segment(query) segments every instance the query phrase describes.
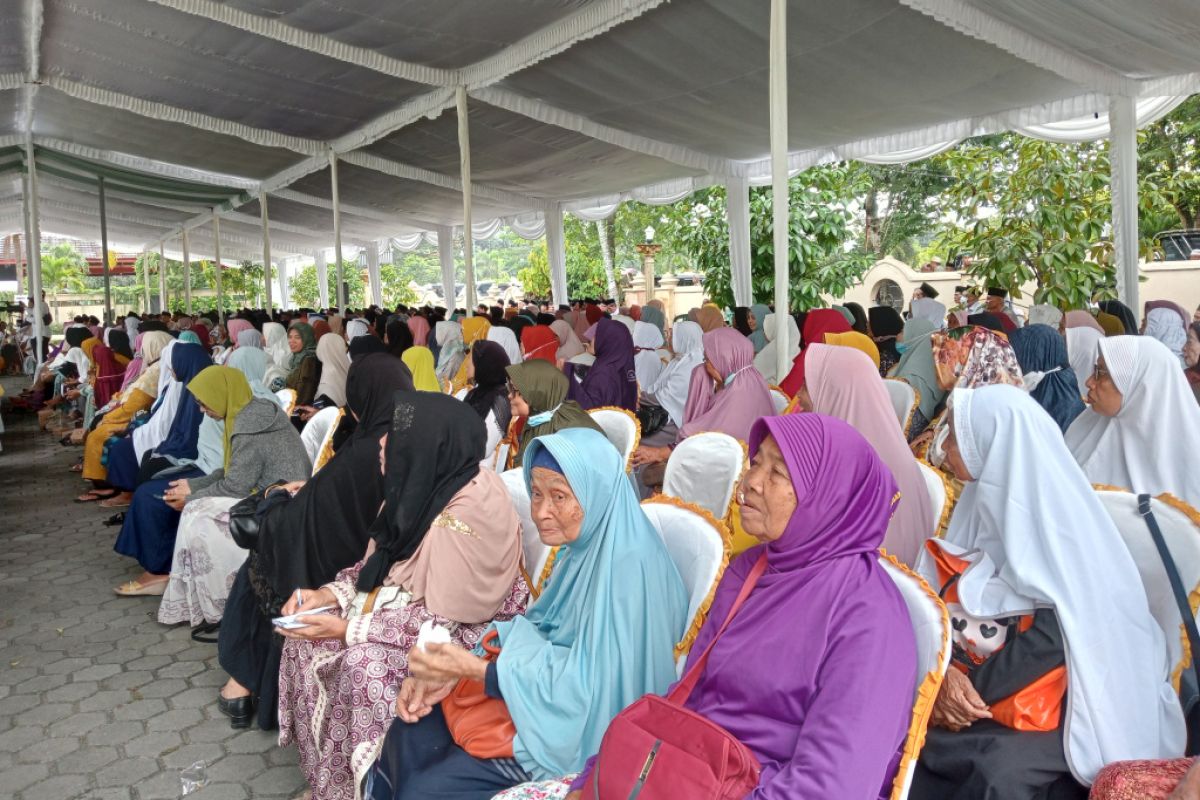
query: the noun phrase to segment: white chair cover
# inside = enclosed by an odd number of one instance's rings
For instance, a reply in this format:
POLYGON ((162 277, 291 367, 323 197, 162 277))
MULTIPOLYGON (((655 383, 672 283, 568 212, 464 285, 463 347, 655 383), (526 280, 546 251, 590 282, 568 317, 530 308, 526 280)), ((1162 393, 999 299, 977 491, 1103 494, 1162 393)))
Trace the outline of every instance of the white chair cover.
POLYGON ((284 411, 290 416, 294 410, 296 406, 297 395, 294 389, 287 388, 277 390, 276 395, 280 400, 284 411))
POLYGON ((681 675, 692 644, 702 626, 717 585, 723 573, 729 557, 728 534, 721 523, 700 509, 672 498, 657 497, 642 503, 643 510, 661 536, 673 561, 679 572, 689 596, 688 623, 683 637, 676 648, 677 672, 681 675))
POLYGON ((537 584, 552 549, 542 542, 537 528, 531 517, 531 504, 522 468, 503 471, 500 475, 507 488, 521 523, 524 564, 531 590, 537 595, 539 588, 537 584))
POLYGON ((934 702, 950 660, 950 621, 945 607, 935 591, 918 575, 889 556, 884 556, 878 560, 898 588, 907 607, 914 632, 918 658, 913 712, 903 754, 894 781, 890 800, 906 800, 911 786, 915 764, 918 757, 934 702))
MULTIPOLYGON (((1185 660, 1190 669, 1190 646, 1185 650, 1183 628, 1178 606, 1168 581, 1167 574, 1145 521, 1138 510, 1137 495, 1121 490, 1098 490, 1097 494, 1133 557, 1148 598, 1151 612, 1164 632, 1169 655, 1169 662, 1173 664, 1172 681, 1177 691, 1185 660)), ((1193 609, 1200 587, 1200 513, 1182 501, 1167 495, 1160 495, 1151 501, 1151 508, 1192 601, 1193 609)))
POLYGON ((342 408, 330 407, 322 409, 312 416, 305 425, 301 433, 301 437, 313 467, 312 474, 316 474, 332 456, 332 439, 343 413, 342 408))
POLYGON ((782 415, 791 402, 786 393, 780 389, 772 386, 770 392, 775 409, 776 415, 782 415))
POLYGON ((738 440, 724 433, 707 432, 690 436, 675 447, 666 466, 662 490, 663 494, 677 498, 705 509, 718 519, 726 518, 735 488, 742 475, 746 460, 745 450, 738 440))
POLYGON ((934 530, 929 533, 931 537, 944 535, 946 523, 948 523, 950 514, 953 506, 947 484, 947 480, 941 472, 918 458, 918 463, 929 494, 935 523, 934 530))
POLYGON ((904 380, 894 379, 885 379, 884 382, 902 430, 907 438, 913 413, 917 406, 918 399, 916 390, 904 380))
POLYGON ((640 440, 641 432, 640 424, 635 415, 624 409, 613 407, 592 409, 588 412, 596 423, 601 427, 607 437, 622 455, 628 472, 630 466, 630 459, 640 440))

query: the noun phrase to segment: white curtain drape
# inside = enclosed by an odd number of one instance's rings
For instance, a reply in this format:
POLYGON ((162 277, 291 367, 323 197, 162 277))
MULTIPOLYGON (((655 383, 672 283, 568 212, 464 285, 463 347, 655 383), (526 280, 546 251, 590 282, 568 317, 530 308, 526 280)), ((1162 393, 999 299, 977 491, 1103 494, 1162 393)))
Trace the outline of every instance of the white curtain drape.
POLYGON ((453 230, 448 226, 439 226, 436 231, 442 279, 443 295, 447 309, 452 313, 457 304, 456 275, 453 230))
POLYGON ((371 296, 370 303, 379 306, 383 305, 379 250, 377 242, 372 241, 365 246, 371 296))
POLYGON ((328 282, 327 259, 327 249, 319 249, 315 255, 315 266, 316 270, 320 303, 323 309, 329 306, 328 282))
POLYGON ((565 242, 563 230, 562 206, 556 203, 547 209, 545 221, 546 239, 551 279, 552 301, 556 305, 569 304, 568 289, 565 262, 565 242))
POLYGON ((729 230, 729 251, 731 274, 731 283, 735 304, 739 306, 751 306, 754 302, 751 272, 751 261, 749 183, 745 177, 728 178, 725 183, 727 195, 726 213, 729 230))
POLYGON ((1110 141, 1110 162, 1113 238, 1119 299, 1133 309, 1138 309, 1139 261, 1136 104, 1133 98, 1114 97, 1110 99, 1109 118, 1111 122, 1110 141))

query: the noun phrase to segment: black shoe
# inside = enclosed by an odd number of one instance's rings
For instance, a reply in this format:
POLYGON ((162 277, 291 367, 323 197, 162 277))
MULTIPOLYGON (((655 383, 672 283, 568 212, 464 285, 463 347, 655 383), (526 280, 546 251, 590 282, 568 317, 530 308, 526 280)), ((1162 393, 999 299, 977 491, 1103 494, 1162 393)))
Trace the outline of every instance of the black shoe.
POLYGON ((219 710, 230 718, 231 729, 246 729, 251 727, 255 704, 252 696, 244 696, 232 699, 227 699, 219 695, 218 700, 219 710))
POLYGON ((123 525, 125 517, 125 512, 118 512, 106 519, 102 524, 110 527, 123 525))
POLYGON ((205 622, 196 626, 191 629, 191 637, 195 642, 214 644, 218 642, 217 636, 210 634, 216 634, 219 630, 220 622, 214 623, 209 623, 205 622))

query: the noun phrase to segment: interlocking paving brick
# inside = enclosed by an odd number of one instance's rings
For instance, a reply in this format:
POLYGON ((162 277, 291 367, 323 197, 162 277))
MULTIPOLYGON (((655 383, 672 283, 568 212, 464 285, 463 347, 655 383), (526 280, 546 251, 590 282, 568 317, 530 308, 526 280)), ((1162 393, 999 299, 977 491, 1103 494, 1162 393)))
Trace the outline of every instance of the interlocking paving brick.
MULTIPOLYGON (((4 520, 0 525, 0 590, 5 596, 0 621, 0 798, 19 800, 173 800, 181 796, 180 771, 203 759, 206 763, 209 783, 186 800, 287 800, 304 788, 295 750, 278 748, 276 732, 234 731, 216 708, 216 689, 227 679, 218 663, 215 645, 192 642, 187 625, 168 627, 156 623, 157 598, 123 598, 112 595, 112 587, 139 574, 138 565, 111 550, 118 529, 100 525, 112 511, 70 502, 86 485, 66 469, 81 455, 81 448, 63 448, 48 434, 37 434, 34 418, 5 411, 0 473, 4 520)), ((9 397, 20 393, 24 381, 0 378, 9 397)))

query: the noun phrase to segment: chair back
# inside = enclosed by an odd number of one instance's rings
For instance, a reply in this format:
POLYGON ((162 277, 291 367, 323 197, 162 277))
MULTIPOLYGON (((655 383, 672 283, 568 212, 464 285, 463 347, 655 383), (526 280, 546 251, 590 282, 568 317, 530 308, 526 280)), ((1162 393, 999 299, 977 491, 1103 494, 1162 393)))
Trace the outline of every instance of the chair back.
MULTIPOLYGON (((1151 613, 1164 632, 1170 661, 1173 666, 1172 682, 1178 692, 1182 670, 1191 666, 1191 656, 1178 605, 1171 588, 1166 571, 1145 521, 1138 509, 1137 495, 1124 490, 1106 487, 1096 490, 1101 502, 1114 522, 1134 560, 1148 598, 1151 613)), ((1151 509, 1157 521, 1185 588, 1189 593, 1189 602, 1194 614, 1200 600, 1200 513, 1186 503, 1168 494, 1163 494, 1151 500, 1151 509)))
POLYGON ((290 416, 295 409, 297 398, 297 392, 293 389, 285 388, 278 390, 275 394, 279 399, 286 414, 290 416))
POLYGON ((333 452, 332 440, 344 412, 340 407, 327 407, 319 411, 310 418, 301 432, 301 437, 313 467, 312 471, 314 475, 332 458, 333 452))
POLYGON ((728 562, 730 552, 728 531, 722 523, 705 510, 674 498, 659 496, 643 502, 642 508, 662 538, 688 592, 688 615, 682 638, 676 646, 677 673, 681 675, 689 652, 705 620, 717 586, 728 562))
POLYGON ((892 378, 883 380, 886 387, 901 429, 907 441, 911 427, 913 416, 919 400, 917 390, 905 380, 892 378))
POLYGON ((628 472, 631 466, 631 458, 640 441, 641 427, 637 417, 627 410, 617 407, 594 408, 588 412, 592 418, 601 428, 607 437, 621 454, 628 472))
POLYGON ((917 463, 925 482, 930 498, 936 526, 929 536, 939 538, 944 537, 956 502, 958 494, 951 479, 941 470, 932 466, 923 460, 917 459, 917 463))
POLYGON ((945 606, 935 591, 921 577, 885 552, 878 561, 897 587, 906 605, 914 633, 917 652, 917 668, 913 699, 913 709, 902 755, 893 784, 891 800, 906 800, 911 787, 916 762, 923 744, 933 705, 950 661, 950 619, 945 606))
POLYGON ((783 415, 791 402, 791 398, 779 387, 775 386, 769 388, 776 415, 783 415))
POLYGON ((735 490, 746 466, 746 452, 741 442, 727 434, 716 432, 705 432, 690 436, 675 447, 665 469, 662 490, 664 494, 701 507, 718 519, 725 520, 735 490))
POLYGON ((526 580, 535 597, 540 593, 539 579, 546 564, 552 548, 543 543, 531 515, 531 502, 524 478, 523 469, 517 468, 500 473, 521 522, 523 559, 526 580))

